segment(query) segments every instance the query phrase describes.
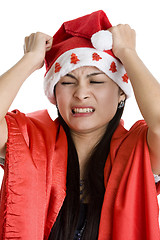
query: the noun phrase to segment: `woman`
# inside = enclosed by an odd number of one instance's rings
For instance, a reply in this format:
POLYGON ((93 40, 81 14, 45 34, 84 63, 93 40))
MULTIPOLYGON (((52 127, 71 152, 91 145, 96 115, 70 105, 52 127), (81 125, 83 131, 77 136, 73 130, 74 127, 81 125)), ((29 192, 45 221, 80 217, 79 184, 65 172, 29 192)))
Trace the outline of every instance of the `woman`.
POLYGON ((160 140, 159 127, 159 116, 160 88, 159 84, 146 68, 138 56, 135 49, 135 32, 127 25, 119 25, 113 28, 103 10, 88 15, 65 23, 53 37, 53 44, 51 36, 41 33, 32 34, 25 39, 25 55, 15 66, 2 76, 0 80, 1 96, 0 153, 2 158, 5 158, 4 175, 1 193, 0 224, 0 239, 67 239, 97 239, 101 240, 142 239, 159 239, 158 206, 156 194, 159 190, 159 182, 155 185, 153 174, 160 175, 159 150, 160 140), (57 106, 59 117, 53 122, 46 111, 40 111, 26 115, 16 110, 11 113, 7 113, 9 107, 22 84, 31 73, 43 66, 45 57, 47 71, 45 77, 45 92, 50 101, 57 106), (130 80, 139 107, 145 121, 139 121, 128 131, 124 129, 122 121, 120 121, 126 99, 130 96, 130 80))

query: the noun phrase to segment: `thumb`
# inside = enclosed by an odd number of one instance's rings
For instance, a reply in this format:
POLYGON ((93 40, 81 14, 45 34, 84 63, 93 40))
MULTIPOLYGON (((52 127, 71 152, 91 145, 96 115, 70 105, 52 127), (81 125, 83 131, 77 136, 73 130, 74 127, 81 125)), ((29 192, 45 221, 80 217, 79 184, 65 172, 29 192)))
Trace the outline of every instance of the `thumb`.
POLYGON ((106 29, 112 33, 114 26, 113 26, 108 29, 106 29))
POLYGON ((52 47, 53 41, 53 37, 50 37, 46 42, 46 51, 49 51, 52 47))

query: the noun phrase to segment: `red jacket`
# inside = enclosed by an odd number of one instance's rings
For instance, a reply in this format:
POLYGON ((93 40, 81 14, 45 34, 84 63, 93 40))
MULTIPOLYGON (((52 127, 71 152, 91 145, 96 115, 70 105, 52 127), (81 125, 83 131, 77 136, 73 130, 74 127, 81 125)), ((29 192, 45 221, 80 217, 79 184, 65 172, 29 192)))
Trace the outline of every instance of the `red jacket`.
MULTIPOLYGON (((65 133, 63 129, 59 124, 58 120, 52 121, 46 110, 26 115, 16 111, 7 114, 6 118, 8 125, 9 136, 7 146, 7 150, 4 169, 4 176, 1 189, 0 216, 0 240, 5 239, 39 240, 48 239, 52 227, 63 203, 66 193, 67 148, 67 141, 65 133)), ((147 131, 147 127, 144 121, 139 121, 128 131, 124 129, 122 122, 117 129, 112 138, 109 157, 108 155, 104 172, 106 191, 102 208, 98 240, 156 240, 160 239, 158 216, 159 211, 158 207, 157 194, 160 190, 160 184, 156 186, 154 180, 151 168, 149 155, 146 138, 147 131)))

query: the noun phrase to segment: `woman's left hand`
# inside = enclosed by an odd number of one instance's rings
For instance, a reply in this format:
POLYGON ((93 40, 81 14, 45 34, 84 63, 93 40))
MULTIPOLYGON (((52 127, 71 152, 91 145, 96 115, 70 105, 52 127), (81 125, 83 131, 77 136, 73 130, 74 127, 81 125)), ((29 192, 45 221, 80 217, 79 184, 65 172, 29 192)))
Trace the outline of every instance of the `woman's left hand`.
POLYGON ((113 45, 112 50, 116 57, 119 58, 124 66, 128 76, 131 82, 136 100, 142 115, 148 126, 147 141, 148 144, 151 163, 153 173, 160 175, 160 153, 159 149, 160 145, 160 84, 153 76, 146 67, 142 61, 139 57, 135 49, 136 43, 136 35, 134 30, 128 25, 119 25, 109 29, 112 34, 113 40, 113 45))
POLYGON ((124 55, 124 51, 127 49, 129 49, 135 51, 136 45, 136 35, 135 30, 131 29, 131 27, 129 25, 125 24, 126 25, 120 24, 118 25, 113 27, 108 30, 112 33, 113 40, 113 44, 112 49, 115 56, 121 60, 122 59, 124 55))

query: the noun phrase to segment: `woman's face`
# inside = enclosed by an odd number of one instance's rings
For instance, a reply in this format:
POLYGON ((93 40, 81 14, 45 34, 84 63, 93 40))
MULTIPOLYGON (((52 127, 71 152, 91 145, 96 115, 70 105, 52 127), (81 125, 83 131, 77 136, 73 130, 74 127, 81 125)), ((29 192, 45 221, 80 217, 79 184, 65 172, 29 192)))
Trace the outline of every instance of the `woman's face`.
POLYGON ((74 70, 65 76, 60 79, 56 86, 56 102, 60 113, 64 120, 70 128, 73 131, 77 133, 88 133, 99 130, 100 131, 105 131, 106 127, 109 122, 114 116, 116 112, 118 105, 120 101, 125 99, 125 95, 120 89, 117 84, 112 81, 111 79, 98 69, 95 67, 81 67, 75 70, 74 70))

